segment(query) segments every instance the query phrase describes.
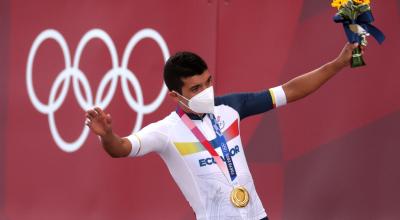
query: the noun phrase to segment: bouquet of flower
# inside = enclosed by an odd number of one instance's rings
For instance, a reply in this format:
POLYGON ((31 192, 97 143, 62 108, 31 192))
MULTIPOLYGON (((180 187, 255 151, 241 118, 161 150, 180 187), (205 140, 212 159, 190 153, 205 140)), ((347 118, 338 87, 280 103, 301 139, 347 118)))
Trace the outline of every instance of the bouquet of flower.
POLYGON ((351 63, 351 67, 355 67, 364 66, 365 63, 361 54, 361 46, 367 46, 367 42, 366 37, 372 35, 380 44, 384 41, 385 37, 382 32, 371 24, 374 20, 371 11, 370 4, 370 0, 332 0, 331 6, 338 9, 338 13, 334 17, 334 21, 337 23, 342 23, 347 37, 350 43, 359 43, 359 47, 353 50, 353 57, 351 63))

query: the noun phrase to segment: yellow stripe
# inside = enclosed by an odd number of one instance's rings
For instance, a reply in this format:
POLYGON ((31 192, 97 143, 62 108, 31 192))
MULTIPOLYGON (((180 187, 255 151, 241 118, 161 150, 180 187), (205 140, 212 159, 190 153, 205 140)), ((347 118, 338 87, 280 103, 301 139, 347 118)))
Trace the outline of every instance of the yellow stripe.
POLYGON ((275 95, 272 89, 269 89, 270 94, 271 94, 273 105, 275 108, 276 106, 276 104, 275 95))
POLYGON ((139 143, 139 147, 138 151, 135 156, 138 156, 139 153, 142 148, 142 144, 141 140, 137 134, 136 133, 132 134, 138 139, 139 143))
POLYGON ((203 146, 198 142, 184 142, 182 143, 174 143, 177 149, 182 156, 183 156, 199 152, 204 150, 203 146))

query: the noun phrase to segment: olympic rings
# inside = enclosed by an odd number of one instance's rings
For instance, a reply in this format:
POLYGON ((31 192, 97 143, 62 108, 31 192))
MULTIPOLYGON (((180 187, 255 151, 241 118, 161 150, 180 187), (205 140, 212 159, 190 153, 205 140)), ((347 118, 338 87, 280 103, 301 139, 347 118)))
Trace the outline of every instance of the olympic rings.
POLYGON ((56 125, 54 114, 62 105, 66 97, 72 78, 73 91, 80 107, 85 111, 94 106, 98 106, 103 109, 109 105, 116 91, 118 80, 120 77, 122 91, 125 99, 132 110, 137 112, 137 117, 133 132, 137 131, 141 128, 144 115, 154 112, 162 103, 167 93, 167 88, 164 83, 156 99, 149 104, 145 105, 143 99, 143 94, 141 86, 133 71, 129 70, 128 65, 129 59, 132 52, 136 45, 143 39, 149 38, 155 41, 160 47, 165 63, 170 56, 167 44, 160 34, 156 30, 147 28, 139 31, 131 38, 127 45, 123 54, 121 65, 119 61, 116 48, 110 36, 104 31, 100 29, 93 29, 87 32, 79 42, 72 61, 71 56, 66 40, 57 30, 49 29, 45 30, 37 36, 32 45, 29 53, 26 71, 26 84, 29 97, 34 107, 40 112, 48 116, 50 131, 56 143, 60 149, 66 152, 73 152, 79 149, 83 144, 89 133, 89 128, 84 126, 81 135, 75 140, 71 142, 65 141, 61 136, 56 125), (44 103, 39 100, 35 92, 33 85, 32 73, 34 60, 39 47, 48 39, 56 41, 60 47, 64 56, 65 67, 56 78, 51 87, 48 103, 44 103), (112 68, 105 74, 100 83, 94 98, 93 96, 89 81, 85 75, 79 68, 80 59, 83 51, 88 43, 94 39, 101 40, 107 47, 112 63, 112 68), (136 94, 136 101, 130 92, 128 82, 132 85, 136 94), (106 87, 110 82, 110 87, 104 96, 106 87), (83 87, 83 95, 79 84, 83 87), (60 91, 58 97, 56 97, 58 91, 60 91))

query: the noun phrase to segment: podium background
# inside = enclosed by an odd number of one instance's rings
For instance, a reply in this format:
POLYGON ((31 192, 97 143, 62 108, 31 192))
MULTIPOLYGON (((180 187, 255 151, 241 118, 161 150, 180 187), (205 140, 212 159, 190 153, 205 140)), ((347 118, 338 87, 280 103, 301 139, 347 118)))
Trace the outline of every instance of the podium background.
MULTIPOLYGON (((165 40, 171 54, 180 50, 194 51, 204 57, 215 77, 216 95, 244 91, 256 91, 276 86, 332 60, 340 51, 346 40, 341 26, 331 21, 336 9, 330 8, 330 1, 308 0, 275 1, 265 0, 242 1, 238 0, 108 1, 80 0, 59 1, 41 0, 34 1, 0 0, 0 220, 23 220, 194 219, 193 212, 167 171, 166 167, 156 153, 134 159, 113 159, 106 155, 94 135, 90 135, 80 149, 72 153, 66 153, 57 146, 50 132, 47 116, 38 112, 31 103, 26 86, 26 69, 29 51, 35 38, 43 31, 50 28, 58 30, 65 37, 72 55, 83 35, 93 28, 100 28, 107 32, 114 42, 120 59, 127 43, 133 35, 143 28, 154 28, 165 40)), ((399 219, 400 186, 400 100, 399 54, 400 46, 400 0, 372 1, 375 25, 385 32, 387 39, 381 47, 370 36, 365 56, 367 67, 344 70, 314 94, 302 100, 279 109, 242 121, 241 132, 248 161, 260 197, 272 220, 302 220, 319 219, 361 220, 368 219, 391 220, 399 219)), ((156 98, 161 88, 163 59, 160 50, 153 40, 143 40, 133 51, 129 66, 141 84, 145 103, 149 103, 156 98)), ((54 41, 49 40, 42 44, 35 59, 33 75, 35 90, 41 102, 47 103, 51 86, 63 67, 63 55, 54 41)), ((111 66, 111 60, 103 43, 94 40, 87 45, 80 60, 80 66, 89 80, 94 96, 100 81, 111 66)), ((85 112, 79 107, 70 84, 67 97, 62 106, 56 113, 56 121, 62 137, 69 142, 75 140, 81 134, 85 112)), ((121 135, 129 135, 136 121, 136 113, 130 109, 122 94, 120 82, 114 98, 106 110, 113 115, 114 130, 121 135)), ((144 125, 162 118, 174 109, 174 104, 166 98, 156 111, 144 116, 144 125)))

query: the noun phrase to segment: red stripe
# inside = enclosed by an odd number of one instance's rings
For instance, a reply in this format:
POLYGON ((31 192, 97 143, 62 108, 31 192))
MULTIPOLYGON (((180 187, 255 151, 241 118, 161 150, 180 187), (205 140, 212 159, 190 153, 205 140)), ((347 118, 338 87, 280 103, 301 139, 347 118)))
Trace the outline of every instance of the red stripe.
MULTIPOLYGON (((202 144, 212 156, 218 156, 219 158, 219 155, 215 150, 207 139, 196 126, 193 126, 193 129, 191 129, 192 133, 197 137, 202 144)), ((189 118, 181 108, 178 108, 177 114, 182 118, 185 117, 189 118)), ((186 121, 189 123, 192 121, 190 119, 186 121)), ((187 127, 192 127, 189 125, 187 125, 187 127)), ((181 120, 184 122, 185 124, 185 120, 181 120)))

